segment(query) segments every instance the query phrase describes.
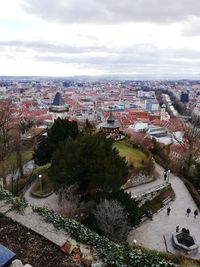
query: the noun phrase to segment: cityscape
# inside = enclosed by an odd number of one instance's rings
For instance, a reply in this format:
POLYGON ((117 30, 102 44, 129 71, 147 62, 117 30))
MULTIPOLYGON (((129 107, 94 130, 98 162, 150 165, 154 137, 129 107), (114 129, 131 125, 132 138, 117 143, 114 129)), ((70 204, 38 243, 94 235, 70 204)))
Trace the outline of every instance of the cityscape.
POLYGON ((142 0, 118 2, 110 0, 85 0, 81 1, 45 0, 9 0, 0 2, 0 191, 0 267, 192 267, 200 267, 200 88, 200 35, 199 30, 200 4, 197 0, 181 1, 142 0))

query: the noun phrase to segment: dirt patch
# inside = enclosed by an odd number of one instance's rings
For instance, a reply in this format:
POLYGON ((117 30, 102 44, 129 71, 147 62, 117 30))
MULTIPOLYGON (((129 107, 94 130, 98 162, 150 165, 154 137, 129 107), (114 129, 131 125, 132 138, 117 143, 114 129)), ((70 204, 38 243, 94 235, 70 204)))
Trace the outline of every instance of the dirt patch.
POLYGON ((25 227, 0 214, 0 243, 16 253, 16 258, 20 259, 24 264, 28 263, 36 267, 53 267, 51 266, 58 267, 76 267, 81 266, 72 255, 68 256, 61 252, 59 247, 49 241, 45 238, 39 235, 25 227))

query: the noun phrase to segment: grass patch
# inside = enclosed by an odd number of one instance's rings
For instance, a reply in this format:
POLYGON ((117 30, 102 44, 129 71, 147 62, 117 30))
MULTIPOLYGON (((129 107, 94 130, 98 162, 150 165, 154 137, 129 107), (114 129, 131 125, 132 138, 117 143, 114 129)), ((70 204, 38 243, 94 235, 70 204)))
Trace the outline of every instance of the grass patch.
MULTIPOLYGON (((9 174, 13 172, 17 167, 16 159, 16 155, 13 151, 13 153, 11 153, 6 161, 6 174, 9 174)), ((33 151, 32 150, 28 150, 26 151, 22 151, 22 163, 24 164, 31 160, 32 160, 33 151)), ((2 173, 2 163, 0 160, 0 176, 1 178, 3 174, 2 173)))
POLYGON ((50 167, 50 163, 47 164, 42 166, 38 166, 38 167, 34 169, 32 175, 37 175, 45 173, 47 173, 47 171, 50 167))
POLYGON ((6 189, 11 192, 11 193, 16 194, 26 186, 26 184, 30 183, 30 177, 26 175, 25 176, 24 178, 21 178, 17 180, 13 180, 13 182, 10 182, 8 185, 7 183, 6 189))
POLYGON ((22 160, 23 164, 24 164, 29 161, 32 160, 33 152, 32 150, 26 150, 28 151, 23 151, 22 154, 22 160))
POLYGON ((143 163, 146 159, 146 155, 141 151, 135 148, 133 148, 129 145, 123 140, 124 141, 119 141, 114 143, 113 146, 115 148, 119 151, 119 155, 122 157, 125 157, 129 165, 135 167, 133 168, 138 168, 142 167, 142 161, 143 163))

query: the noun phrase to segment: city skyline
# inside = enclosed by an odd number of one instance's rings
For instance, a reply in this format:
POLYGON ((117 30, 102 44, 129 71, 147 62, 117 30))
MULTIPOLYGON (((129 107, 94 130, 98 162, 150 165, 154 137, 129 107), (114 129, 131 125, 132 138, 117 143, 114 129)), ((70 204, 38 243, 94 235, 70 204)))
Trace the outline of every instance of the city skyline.
POLYGON ((70 0, 66 1, 45 0, 41 1, 35 0, 30 1, 20 0, 1 1, 0 18, 0 58, 1 62, 0 75, 17 76, 62 76, 85 75, 93 76, 112 75, 126 76, 138 79, 180 79, 184 78, 197 79, 200 75, 200 33, 199 29, 200 15, 200 3, 196 0, 181 0, 171 1, 147 0, 118 2, 110 0, 98 1, 94 0, 74 1, 70 0))

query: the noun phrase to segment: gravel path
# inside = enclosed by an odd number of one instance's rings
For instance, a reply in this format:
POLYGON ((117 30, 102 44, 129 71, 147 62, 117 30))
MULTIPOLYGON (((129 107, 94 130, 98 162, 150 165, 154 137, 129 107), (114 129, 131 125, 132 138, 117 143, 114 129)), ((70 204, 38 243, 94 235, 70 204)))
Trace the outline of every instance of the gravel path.
MULTIPOLYGON (((176 195, 176 199, 167 206, 171 206, 171 212, 169 216, 167 216, 167 207, 162 210, 158 213, 154 215, 153 220, 148 220, 141 224, 138 228, 134 229, 130 232, 128 240, 131 245, 134 239, 137 240, 137 244, 148 248, 155 249, 161 251, 166 251, 163 235, 166 234, 170 235, 175 232, 177 224, 181 228, 179 229, 185 228, 189 229, 191 234, 194 235, 198 243, 200 244, 200 215, 195 219, 193 215, 194 210, 198 208, 197 207, 187 189, 181 180, 176 176, 170 173, 170 182, 174 191, 176 195), (189 217, 186 216, 186 210, 189 206, 192 211, 189 217)), ((139 186, 140 188, 131 189, 130 192, 135 193, 135 192, 145 190, 151 187, 158 185, 159 183, 163 183, 163 178, 162 180, 164 169, 157 165, 156 168, 159 173, 161 178, 154 182, 147 184, 143 186, 139 186)))

